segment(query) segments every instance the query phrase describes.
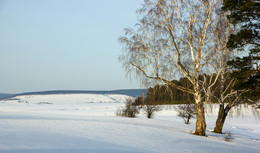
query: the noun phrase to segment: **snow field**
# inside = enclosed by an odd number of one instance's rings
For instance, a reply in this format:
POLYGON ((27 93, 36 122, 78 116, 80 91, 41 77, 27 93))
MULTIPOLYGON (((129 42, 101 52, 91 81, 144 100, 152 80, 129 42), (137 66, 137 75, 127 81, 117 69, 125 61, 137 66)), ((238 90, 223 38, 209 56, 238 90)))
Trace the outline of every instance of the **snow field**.
POLYGON ((115 116, 116 109, 124 105, 123 103, 128 96, 120 95, 107 95, 82 94, 78 95, 40 95, 16 97, 18 100, 4 101, 0 101, 0 152, 3 153, 89 153, 95 152, 122 153, 151 153, 155 152, 168 153, 206 153, 210 152, 237 153, 260 153, 260 126, 259 121, 252 114, 248 112, 249 108, 243 107, 245 113, 241 116, 233 116, 233 118, 228 118, 223 131, 230 131, 233 137, 232 142, 228 142, 224 141, 225 135, 214 134, 209 131, 214 128, 217 106, 213 106, 213 113, 206 114, 207 124, 207 137, 200 137, 191 134, 195 127, 195 120, 192 120, 190 125, 185 125, 182 119, 178 118, 174 106, 164 106, 162 111, 156 114, 155 119, 147 119, 144 114, 140 114, 138 118, 126 118, 115 116))

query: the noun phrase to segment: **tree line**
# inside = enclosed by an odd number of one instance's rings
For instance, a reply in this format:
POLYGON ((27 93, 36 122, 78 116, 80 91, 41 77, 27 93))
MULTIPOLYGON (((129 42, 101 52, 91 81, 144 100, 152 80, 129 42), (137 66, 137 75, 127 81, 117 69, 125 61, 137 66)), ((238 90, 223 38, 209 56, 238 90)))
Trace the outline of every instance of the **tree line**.
MULTIPOLYGON (((154 104, 193 104, 195 103, 193 94, 187 93, 167 85, 168 84, 163 84, 165 85, 156 85, 153 87, 148 88, 147 92, 146 99, 147 100, 154 104)), ((219 97, 220 95, 220 81, 217 81, 212 88, 213 88, 212 93, 213 94, 210 100, 211 103, 218 103, 218 101, 216 97, 219 97)), ((192 83, 185 77, 183 77, 178 80, 173 80, 174 83, 187 88, 192 89, 192 83)), ((205 74, 198 77, 200 78, 198 79, 203 80, 203 77, 207 77, 207 81, 211 77, 206 74, 205 74)), ((206 94, 202 94, 202 97, 206 96, 204 95, 206 94)), ((216 74, 212 74, 214 75, 215 78, 216 76, 216 74)), ((230 80, 231 78, 227 79, 230 80)), ((227 89, 230 90, 232 89, 227 89)))
MULTIPOLYGON (((153 87, 148 88, 146 97, 145 98, 146 101, 150 101, 151 104, 163 105, 166 104, 195 104, 193 95, 182 91, 172 87, 167 86, 167 84, 163 84, 165 85, 156 85, 153 87)), ((217 97, 221 96, 220 92, 221 88, 221 81, 217 81, 212 88, 213 88, 210 103, 217 103, 219 102, 217 97)), ((240 99, 241 103, 247 103, 251 104, 251 101, 248 100, 256 100, 260 98, 260 94, 256 94, 260 91, 257 89, 258 90, 253 90, 249 91, 253 94, 248 94, 244 100, 242 96, 240 99)), ((187 78, 183 77, 178 80, 173 80, 174 83, 187 88, 192 88, 192 85, 187 78)), ((229 94, 231 90, 235 90, 242 85, 246 83, 236 81, 238 82, 234 85, 229 87, 228 92, 229 94)), ((237 73, 235 70, 234 72, 233 72, 226 77, 228 77, 225 86, 228 86, 228 84, 234 77, 233 75, 237 73)), ((235 97, 228 99, 225 103, 229 101, 233 101, 235 97)), ((203 75, 209 78, 209 77, 211 77, 206 74, 203 75)), ((202 74, 199 78, 202 80, 203 76, 202 74)), ((202 96, 206 96, 203 93, 202 96)))

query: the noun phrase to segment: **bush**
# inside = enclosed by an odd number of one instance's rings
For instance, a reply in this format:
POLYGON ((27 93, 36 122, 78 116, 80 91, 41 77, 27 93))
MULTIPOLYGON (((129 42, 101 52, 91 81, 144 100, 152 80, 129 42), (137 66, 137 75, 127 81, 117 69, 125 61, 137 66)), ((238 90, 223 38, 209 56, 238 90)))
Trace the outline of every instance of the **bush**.
POLYGON ((140 108, 136 105, 135 100, 136 99, 131 98, 133 99, 126 99, 126 101, 125 106, 118 109, 117 108, 116 115, 119 116, 134 118, 137 117, 137 116, 139 113, 140 108))
POLYGON ((180 105, 176 107, 175 108, 178 113, 178 117, 184 118, 183 119, 185 123, 186 124, 190 124, 190 119, 195 118, 196 114, 196 105, 194 104, 183 104, 185 105, 180 105))
POLYGON ((145 104, 143 107, 143 109, 146 114, 147 118, 153 118, 156 112, 161 111, 161 106, 159 105, 145 104))

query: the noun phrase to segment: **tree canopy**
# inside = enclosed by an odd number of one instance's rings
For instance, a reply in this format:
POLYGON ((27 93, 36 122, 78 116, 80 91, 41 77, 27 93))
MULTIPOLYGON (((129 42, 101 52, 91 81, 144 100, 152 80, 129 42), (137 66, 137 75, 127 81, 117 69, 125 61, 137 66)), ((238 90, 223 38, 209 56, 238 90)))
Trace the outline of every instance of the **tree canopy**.
POLYGON ((259 49, 260 42, 259 37, 260 39, 260 24, 259 20, 260 14, 260 5, 259 1, 255 0, 224 0, 222 10, 229 12, 228 17, 233 25, 239 27, 239 32, 230 35, 227 47, 231 50, 237 50, 243 52, 244 56, 246 53, 247 55, 242 57, 238 57, 228 62, 233 70, 231 77, 236 78, 237 80, 234 88, 238 90, 247 90, 243 96, 246 99, 251 98, 249 99, 257 100, 259 99, 260 91, 260 69, 259 65, 260 55, 260 47, 259 49))

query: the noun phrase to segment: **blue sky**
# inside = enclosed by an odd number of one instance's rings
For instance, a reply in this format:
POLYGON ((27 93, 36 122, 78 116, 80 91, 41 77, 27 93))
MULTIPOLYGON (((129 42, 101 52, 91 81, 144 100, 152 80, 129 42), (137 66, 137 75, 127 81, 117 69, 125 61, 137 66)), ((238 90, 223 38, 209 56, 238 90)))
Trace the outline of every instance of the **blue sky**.
POLYGON ((143 0, 0 0, 0 79, 0 93, 15 93, 32 91, 55 90, 104 90, 123 89, 140 88, 140 84, 138 80, 129 81, 125 76, 125 72, 117 58, 122 52, 122 46, 118 41, 118 37, 123 34, 123 28, 133 27, 137 20, 136 10, 141 7, 143 0))

